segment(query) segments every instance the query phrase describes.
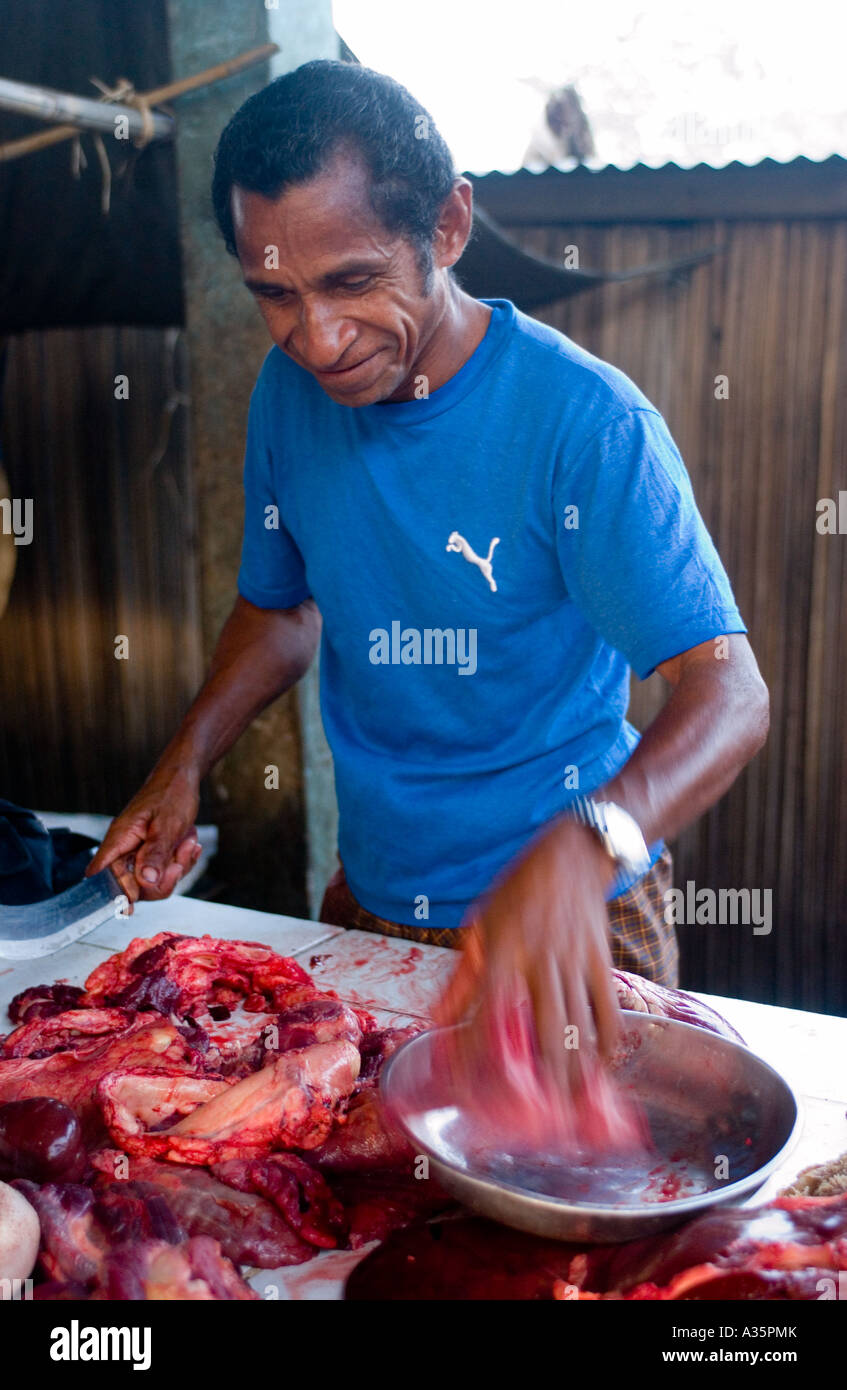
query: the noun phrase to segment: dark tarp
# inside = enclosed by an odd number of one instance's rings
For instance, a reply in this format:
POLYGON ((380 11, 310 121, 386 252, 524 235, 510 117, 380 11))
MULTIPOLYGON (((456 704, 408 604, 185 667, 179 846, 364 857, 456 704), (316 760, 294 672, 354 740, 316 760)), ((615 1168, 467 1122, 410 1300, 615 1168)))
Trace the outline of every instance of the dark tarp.
MULTIPOLYGON (((76 181, 71 170, 71 140, 0 164, 0 333, 57 327, 108 324, 181 325, 184 320, 180 258, 175 155, 173 142, 153 142, 142 150, 108 135, 103 139, 112 167, 111 212, 101 213, 101 171, 91 133, 81 136, 87 164, 76 181)), ((112 88, 124 76, 140 93, 170 81, 166 0, 125 5, 103 0, 0 0, 0 76, 97 99, 93 75, 112 88)), ((0 109, 0 142, 11 141, 49 128, 46 123, 0 109)))
POLYGON ((671 260, 620 272, 597 272, 563 267, 526 252, 512 241, 495 222, 477 205, 475 209, 473 234, 456 269, 457 278, 465 291, 477 298, 508 298, 527 314, 538 306, 571 296, 600 285, 646 277, 680 273, 710 258, 718 248, 710 248, 671 260))

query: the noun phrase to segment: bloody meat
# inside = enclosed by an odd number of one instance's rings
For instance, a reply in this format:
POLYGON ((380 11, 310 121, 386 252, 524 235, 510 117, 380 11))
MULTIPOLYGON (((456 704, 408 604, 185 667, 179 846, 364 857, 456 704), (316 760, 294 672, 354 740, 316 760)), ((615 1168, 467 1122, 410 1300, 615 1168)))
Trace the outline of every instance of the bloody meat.
POLYGON ((847 1268, 847 1195, 828 1198, 780 1198, 759 1208, 725 1207, 702 1214, 675 1232, 614 1246, 586 1248, 527 1235, 479 1218, 459 1219, 412 1226, 394 1233, 351 1272, 344 1295, 350 1300, 605 1300, 610 1301, 817 1300, 835 1272, 847 1268))
MULTIPOLYGON (((42 1244, 35 1293, 38 1298, 253 1298, 237 1266, 281 1267, 306 1261, 321 1249, 361 1247, 423 1217, 456 1209, 432 1179, 417 1180, 414 1153, 382 1111, 377 1082, 386 1057, 419 1029, 380 1029, 368 1011, 340 1001, 334 991, 318 989, 300 965, 260 944, 163 932, 148 941, 139 937, 92 972, 83 991, 65 984, 35 986, 16 998, 9 1011, 15 1030, 0 1042, 0 1102, 47 1096, 72 1108, 82 1124, 85 1170, 39 1185, 19 1173, 17 1185, 37 1209, 42 1223, 42 1244)), ((674 1008, 718 1032, 731 1032, 719 1017, 689 999, 618 974, 615 981, 625 1006, 673 1016, 674 1008)), ((38 1137, 16 1132, 14 1152, 29 1153, 38 1137)))
POLYGON ((368 1011, 343 1003, 331 990, 319 990, 298 964, 258 944, 160 934, 149 941, 137 939, 90 974, 84 991, 65 985, 32 987, 14 1001, 9 1014, 19 1027, 0 1041, 0 1099, 47 1095, 72 1108, 83 1123, 85 1169, 70 1181, 18 1184, 39 1211, 42 1222, 39 1298, 157 1296, 186 1297, 194 1266, 204 1262, 216 1297, 244 1297, 225 1264, 274 1268, 304 1262, 320 1250, 362 1243, 364 1229, 383 1232, 449 1201, 431 1185, 428 1205, 412 1172, 413 1154, 380 1112, 377 1084, 384 1059, 419 1028, 380 1030, 368 1011), (390 1187, 380 1208, 379 1180, 363 1205, 361 1192, 349 1189, 349 1173, 364 1166, 383 1174, 390 1187), (192 1260, 173 1262, 161 1245, 184 1248, 200 1239, 214 1246, 192 1244, 192 1260), (335 1192, 337 1163, 346 1169, 348 1191, 335 1192), (318 1164, 326 1149, 326 1176, 318 1164))

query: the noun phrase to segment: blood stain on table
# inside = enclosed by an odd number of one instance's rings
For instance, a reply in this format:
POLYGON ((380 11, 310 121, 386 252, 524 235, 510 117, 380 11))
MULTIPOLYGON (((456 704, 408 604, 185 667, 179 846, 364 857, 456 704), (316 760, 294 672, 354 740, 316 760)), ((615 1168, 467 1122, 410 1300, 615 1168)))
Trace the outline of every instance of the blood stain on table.
POLYGON ((418 962, 423 959, 423 953, 420 947, 414 946, 409 949, 405 958, 397 967, 395 974, 402 975, 412 973, 415 969, 418 962))

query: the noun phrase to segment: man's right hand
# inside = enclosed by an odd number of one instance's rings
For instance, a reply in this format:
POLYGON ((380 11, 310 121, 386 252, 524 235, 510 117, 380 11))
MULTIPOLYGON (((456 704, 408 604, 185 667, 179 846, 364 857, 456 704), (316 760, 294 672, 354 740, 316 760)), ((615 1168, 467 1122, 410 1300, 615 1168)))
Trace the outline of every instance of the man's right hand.
POLYGON ((155 770, 127 806, 113 821, 102 843, 87 868, 86 874, 91 875, 108 866, 112 869, 129 901, 129 912, 137 899, 158 900, 168 897, 184 874, 193 866, 202 851, 197 839, 195 821, 199 805, 199 780, 185 770, 173 771, 161 768, 155 770))

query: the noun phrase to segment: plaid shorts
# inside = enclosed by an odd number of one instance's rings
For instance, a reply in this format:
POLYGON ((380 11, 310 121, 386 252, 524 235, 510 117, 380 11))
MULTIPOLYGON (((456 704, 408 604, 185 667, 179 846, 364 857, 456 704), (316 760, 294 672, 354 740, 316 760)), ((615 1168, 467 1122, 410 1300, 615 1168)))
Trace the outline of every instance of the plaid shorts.
MULTIPOLYGON (((607 903, 613 965, 667 987, 675 988, 678 984, 678 944, 673 926, 665 922, 665 893, 672 885, 672 855, 666 848, 651 869, 630 888, 607 903)), ((373 914, 358 903, 348 884, 341 864, 328 883, 322 902, 319 920, 328 925, 379 933, 424 944, 453 948, 461 947, 464 932, 457 928, 420 927, 392 922, 373 914)))

